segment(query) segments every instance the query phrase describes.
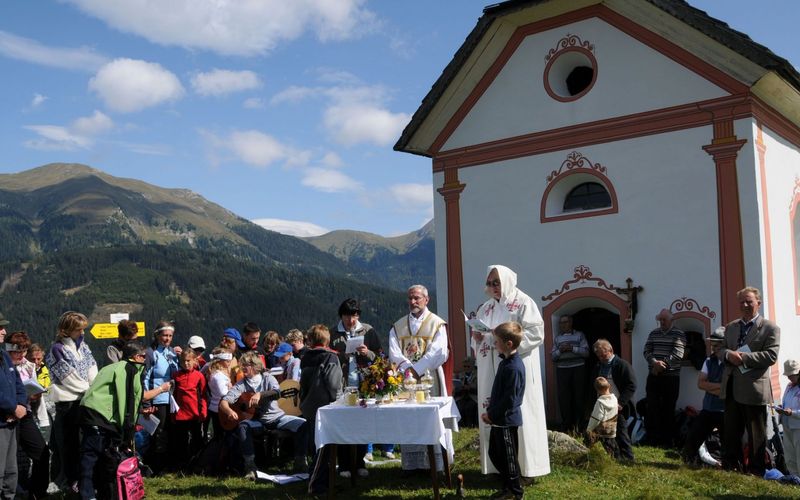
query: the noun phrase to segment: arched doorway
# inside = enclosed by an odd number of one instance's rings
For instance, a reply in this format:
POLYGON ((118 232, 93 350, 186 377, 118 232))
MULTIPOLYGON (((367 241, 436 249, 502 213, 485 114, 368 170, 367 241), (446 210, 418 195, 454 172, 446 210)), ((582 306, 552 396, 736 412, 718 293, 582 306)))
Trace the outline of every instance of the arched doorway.
POLYGON ((573 318, 573 328, 580 331, 586 336, 590 348, 595 341, 601 338, 604 338, 610 341, 616 353, 622 352, 620 340, 620 321, 619 314, 600 307, 589 307, 580 310, 572 314, 573 318))
MULTIPOLYGON (((615 293, 597 288, 577 288, 564 293, 545 306, 542 311, 545 329, 545 337, 544 341, 546 374, 546 409, 548 421, 554 423, 560 419, 557 404, 555 370, 550 354, 555 334, 558 330, 558 321, 561 315, 568 314, 573 316, 574 328, 583 331, 590 345, 599 338, 606 338, 612 343, 615 353, 630 362, 631 358, 631 341, 630 334, 624 332, 625 320, 628 316, 629 304, 615 293)), ((589 367, 595 361, 594 355, 590 352, 589 367)))

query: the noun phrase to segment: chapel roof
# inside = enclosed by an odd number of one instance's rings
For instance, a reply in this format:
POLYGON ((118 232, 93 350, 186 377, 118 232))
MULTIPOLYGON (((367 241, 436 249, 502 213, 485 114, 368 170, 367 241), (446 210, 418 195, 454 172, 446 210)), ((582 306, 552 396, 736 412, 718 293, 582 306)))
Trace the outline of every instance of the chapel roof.
MULTIPOLYGON (((800 93, 800 73, 785 59, 772 52, 769 48, 754 41, 746 34, 732 28, 726 23, 710 16, 706 12, 691 6, 685 0, 643 0, 737 53, 768 72, 774 72, 800 93)), ((407 148, 412 138, 478 45, 495 20, 539 4, 545 4, 554 0, 508 0, 500 3, 489 5, 483 9, 483 14, 478 20, 475 26, 425 97, 395 145, 394 150, 420 154, 425 154, 420 151, 407 148)))

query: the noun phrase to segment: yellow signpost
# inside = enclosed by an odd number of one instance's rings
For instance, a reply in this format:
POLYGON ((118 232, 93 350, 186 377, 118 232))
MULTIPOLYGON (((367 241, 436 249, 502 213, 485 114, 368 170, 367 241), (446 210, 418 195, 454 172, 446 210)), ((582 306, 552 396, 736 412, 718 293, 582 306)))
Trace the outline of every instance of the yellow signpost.
MULTIPOLYGON (((117 323, 97 323, 92 326, 90 333, 97 339, 110 339, 118 337, 117 323)), ((139 332, 145 332, 145 326, 144 322, 136 322, 139 332)))

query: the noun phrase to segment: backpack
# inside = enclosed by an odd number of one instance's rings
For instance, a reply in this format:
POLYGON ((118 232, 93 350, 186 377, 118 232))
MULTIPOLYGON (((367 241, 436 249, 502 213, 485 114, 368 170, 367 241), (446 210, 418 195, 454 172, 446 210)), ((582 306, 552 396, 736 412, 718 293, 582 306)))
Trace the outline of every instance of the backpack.
POLYGON ((145 492, 143 479, 139 464, 138 458, 134 455, 121 461, 117 468, 116 474, 118 497, 119 500, 142 500, 145 496, 145 492))

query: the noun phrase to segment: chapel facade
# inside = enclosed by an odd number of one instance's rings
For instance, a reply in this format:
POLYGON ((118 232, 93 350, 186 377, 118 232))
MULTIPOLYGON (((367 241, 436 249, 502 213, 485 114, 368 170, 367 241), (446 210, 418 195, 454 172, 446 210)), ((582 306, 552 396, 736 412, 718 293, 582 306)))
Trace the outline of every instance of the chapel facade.
POLYGON ((800 75, 786 60, 682 0, 512 0, 489 7, 431 89, 394 149, 431 157, 435 195, 437 294, 439 309, 448 321, 456 367, 469 351, 468 335, 461 318, 485 300, 483 293, 487 265, 503 264, 518 272, 519 287, 536 300, 545 322, 545 342, 540 351, 549 417, 557 418, 554 372, 549 353, 561 314, 573 314, 575 326, 590 339, 609 338, 616 353, 632 363, 639 382, 636 400, 644 396, 647 367, 641 351, 661 308, 669 309, 689 338, 678 406, 701 406, 696 367, 705 352, 704 338, 714 329, 740 316, 735 292, 748 285, 762 289, 762 313, 782 328, 780 357, 772 372, 775 398, 782 393, 779 367, 800 348, 800 244, 800 75))

